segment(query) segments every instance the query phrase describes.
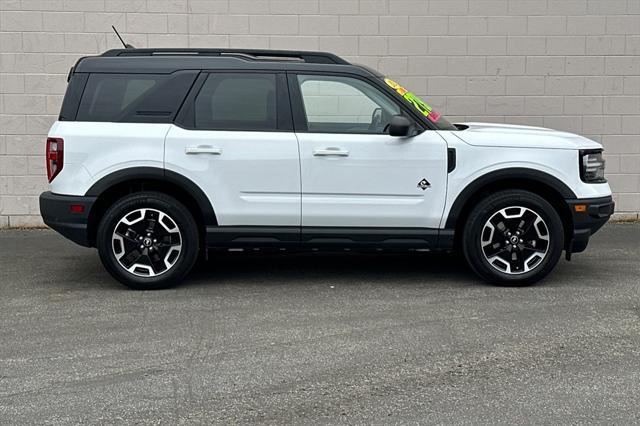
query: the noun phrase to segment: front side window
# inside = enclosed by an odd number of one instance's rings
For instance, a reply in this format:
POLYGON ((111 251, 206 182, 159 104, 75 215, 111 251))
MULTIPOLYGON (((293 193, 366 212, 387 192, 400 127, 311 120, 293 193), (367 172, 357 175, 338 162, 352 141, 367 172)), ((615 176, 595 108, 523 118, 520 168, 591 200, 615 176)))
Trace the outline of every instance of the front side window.
POLYGON ((194 111, 195 127, 199 129, 222 130, 273 131, 277 129, 277 113, 276 78, 275 74, 249 73, 241 73, 233 74, 216 73, 210 74, 196 98, 194 111))
POLYGON ((339 76, 298 75, 298 81, 306 117, 308 131, 319 133, 342 133, 385 134, 392 117, 401 113, 400 108, 384 94, 376 88, 361 80, 355 78, 339 76))

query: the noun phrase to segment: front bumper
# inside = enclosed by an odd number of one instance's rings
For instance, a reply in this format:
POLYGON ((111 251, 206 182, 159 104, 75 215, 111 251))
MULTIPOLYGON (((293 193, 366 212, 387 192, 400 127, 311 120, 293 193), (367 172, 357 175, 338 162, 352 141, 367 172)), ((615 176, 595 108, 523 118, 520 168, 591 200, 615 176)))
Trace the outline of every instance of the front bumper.
POLYGON ((48 191, 41 194, 39 198, 40 208, 40 212, 45 224, 58 232, 65 237, 83 246, 89 247, 93 245, 89 236, 88 225, 89 213, 97 197, 58 195, 48 191), (82 211, 72 211, 72 206, 83 206, 82 211))
POLYGON ((599 230, 609 219, 614 212, 615 204, 611 196, 599 198, 566 200, 572 213, 573 225, 573 234, 566 246, 567 253, 575 253, 584 251, 588 244, 590 236, 599 230))

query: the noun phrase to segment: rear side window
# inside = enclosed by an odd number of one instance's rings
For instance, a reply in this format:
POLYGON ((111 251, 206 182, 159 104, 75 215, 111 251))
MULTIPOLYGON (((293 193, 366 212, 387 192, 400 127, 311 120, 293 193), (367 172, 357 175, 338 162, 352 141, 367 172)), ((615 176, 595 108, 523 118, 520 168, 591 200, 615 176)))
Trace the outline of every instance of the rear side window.
POLYGON ((168 75, 160 74, 106 74, 94 73, 89 76, 78 110, 77 121, 120 122, 171 122, 196 76, 197 72, 183 71, 168 75))
POLYGON ((275 74, 259 73, 238 73, 234 74, 216 73, 210 75, 204 83, 195 100, 194 111, 194 124, 197 129, 212 130, 274 131, 278 128, 276 78, 275 74))

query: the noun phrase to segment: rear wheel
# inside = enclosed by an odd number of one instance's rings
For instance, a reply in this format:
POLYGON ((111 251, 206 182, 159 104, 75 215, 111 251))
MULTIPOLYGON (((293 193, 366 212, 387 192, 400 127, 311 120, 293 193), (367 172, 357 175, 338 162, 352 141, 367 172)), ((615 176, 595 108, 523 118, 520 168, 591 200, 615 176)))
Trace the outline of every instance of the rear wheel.
POLYGON ((472 269, 487 281, 500 285, 526 285, 534 283, 545 277, 555 266, 560 258, 564 242, 564 234, 562 222, 557 212, 545 199, 531 192, 520 190, 506 190, 489 196, 479 202, 471 213, 463 232, 463 247, 465 256, 472 269))
POLYGON ((103 264, 113 277, 131 288, 145 290, 166 288, 179 283, 191 269, 197 258, 199 241, 197 226, 192 216, 182 204, 172 197, 156 192, 146 192, 129 195, 120 200, 107 210, 100 223, 97 235, 97 247, 103 264))

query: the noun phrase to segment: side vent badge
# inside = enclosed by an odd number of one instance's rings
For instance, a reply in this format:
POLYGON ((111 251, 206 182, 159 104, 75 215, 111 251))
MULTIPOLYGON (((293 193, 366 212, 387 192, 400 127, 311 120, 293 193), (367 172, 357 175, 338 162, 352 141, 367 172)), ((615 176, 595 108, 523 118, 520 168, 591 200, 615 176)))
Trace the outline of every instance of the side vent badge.
POLYGON ((425 190, 431 186, 431 185, 427 180, 423 178, 418 184, 417 187, 423 189, 421 190, 425 190))

